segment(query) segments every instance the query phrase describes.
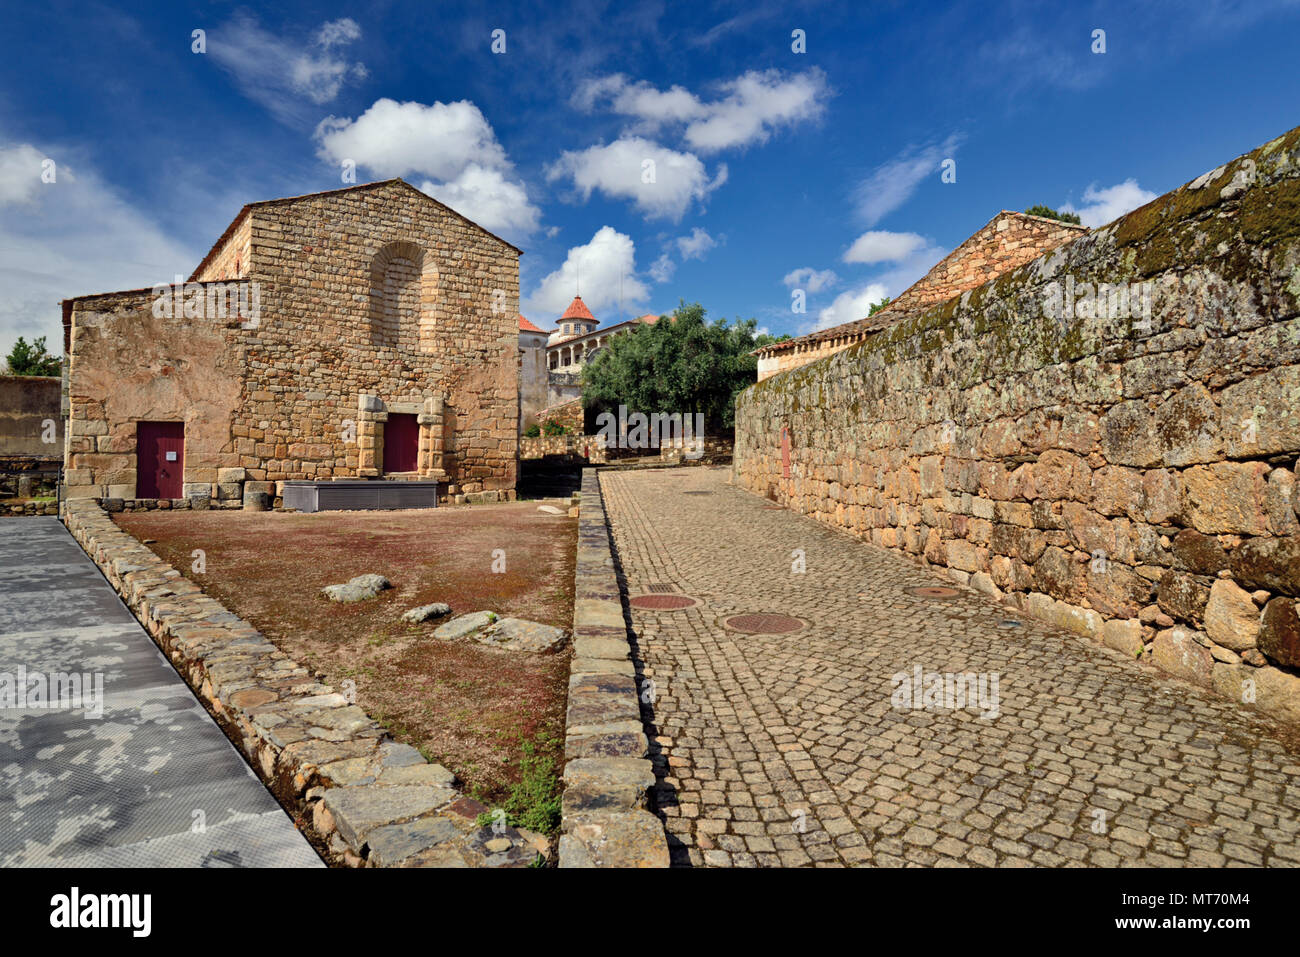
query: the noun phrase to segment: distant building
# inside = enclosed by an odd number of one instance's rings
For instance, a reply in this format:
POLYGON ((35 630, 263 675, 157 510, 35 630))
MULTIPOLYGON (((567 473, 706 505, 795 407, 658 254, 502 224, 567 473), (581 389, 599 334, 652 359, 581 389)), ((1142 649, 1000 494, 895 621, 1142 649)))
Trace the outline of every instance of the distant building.
POLYGON ((519 315, 520 387, 520 433, 538 422, 538 412, 581 397, 581 368, 615 336, 624 334, 642 325, 652 324, 660 318, 652 313, 596 330, 600 323, 577 295, 558 320, 554 330, 546 332, 524 317, 519 315))
POLYGON ((873 315, 792 339, 770 344, 754 351, 758 359, 758 382, 787 369, 799 367, 849 347, 869 335, 925 309, 983 284, 1040 256, 1088 231, 1086 227, 1005 209, 932 268, 927 274, 873 315))

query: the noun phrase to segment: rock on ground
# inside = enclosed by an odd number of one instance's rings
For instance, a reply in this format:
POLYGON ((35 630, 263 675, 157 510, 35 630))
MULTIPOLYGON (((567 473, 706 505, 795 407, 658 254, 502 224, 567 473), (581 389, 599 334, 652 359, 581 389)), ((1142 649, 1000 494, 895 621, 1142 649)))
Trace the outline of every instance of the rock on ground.
POLYGON ((495 613, 490 611, 479 611, 459 616, 438 627, 434 632, 434 637, 443 640, 456 640, 468 637, 488 627, 496 618, 495 613))
POLYGON ((566 638, 566 632, 560 628, 517 618, 503 618, 475 637, 477 641, 484 644, 505 649, 538 653, 547 651, 562 645, 566 638))
POLYGON ((374 574, 366 574, 352 578, 346 583, 327 586, 322 590, 326 597, 334 601, 347 603, 359 601, 375 597, 380 591, 391 588, 391 582, 382 575, 374 574))
POLYGON ((560 628, 517 618, 498 619, 494 612, 481 611, 460 616, 442 625, 434 631, 434 637, 445 640, 457 640, 470 638, 486 645, 507 650, 540 653, 562 646, 567 637, 567 632, 560 628))
POLYGON ((409 623, 419 623, 444 616, 450 613, 450 606, 444 603, 433 603, 410 609, 402 615, 402 621, 409 623))

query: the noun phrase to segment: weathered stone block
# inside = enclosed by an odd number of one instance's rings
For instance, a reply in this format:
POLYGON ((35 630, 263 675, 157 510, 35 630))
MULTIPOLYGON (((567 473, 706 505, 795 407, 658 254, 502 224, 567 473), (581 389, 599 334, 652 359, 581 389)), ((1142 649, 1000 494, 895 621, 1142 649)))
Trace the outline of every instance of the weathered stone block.
POLYGON ((1277 597, 1268 602, 1261 617, 1258 638, 1258 648, 1273 662, 1286 667, 1300 667, 1300 617, 1296 610, 1296 602, 1289 597, 1277 597))
POLYGON ((1152 654, 1155 665, 1168 674, 1205 686, 1209 685, 1214 662, 1210 651, 1196 640, 1193 632, 1181 627, 1159 631, 1154 638, 1152 654))
POLYGON ((1260 612, 1250 594, 1228 579, 1219 579, 1213 583, 1205 613, 1205 631, 1209 638, 1216 644, 1237 652, 1256 646, 1260 628, 1260 612))

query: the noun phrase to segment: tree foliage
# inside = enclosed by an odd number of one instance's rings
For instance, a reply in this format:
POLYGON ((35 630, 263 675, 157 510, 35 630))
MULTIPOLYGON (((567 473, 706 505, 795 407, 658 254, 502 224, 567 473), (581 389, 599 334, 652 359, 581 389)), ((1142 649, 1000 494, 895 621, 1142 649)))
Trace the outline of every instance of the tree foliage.
POLYGON ((734 400, 737 393, 757 380, 757 358, 751 354, 758 347, 788 338, 757 335, 755 319, 705 322, 705 309, 698 303, 682 304, 669 316, 663 316, 654 324, 635 327, 630 333, 616 336, 583 367, 582 398, 589 422, 603 411, 616 415, 621 404, 631 413, 703 414, 707 431, 728 432, 734 428, 734 400))
POLYGON ((1036 204, 1025 210, 1025 214, 1046 218, 1077 225, 1081 225, 1081 219, 1077 214, 1060 212, 1043 204, 1036 204))
POLYGON ((44 336, 37 338, 30 344, 26 342, 25 338, 20 336, 7 357, 6 361, 10 374, 20 376, 59 376, 61 371, 61 361, 59 357, 49 355, 46 349, 46 340, 44 336))

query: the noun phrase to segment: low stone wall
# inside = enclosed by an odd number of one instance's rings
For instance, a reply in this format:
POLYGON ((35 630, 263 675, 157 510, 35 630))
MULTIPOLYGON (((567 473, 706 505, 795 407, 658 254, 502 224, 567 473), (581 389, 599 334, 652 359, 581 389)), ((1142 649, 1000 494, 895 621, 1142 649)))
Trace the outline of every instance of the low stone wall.
POLYGON ((477 817, 490 809, 457 791, 453 773, 428 761, 414 748, 391 740, 387 732, 347 698, 307 670, 123 530, 92 500, 65 501, 63 515, 66 526, 263 780, 330 862, 346 866, 530 866, 550 848, 547 838, 521 829, 479 826, 477 817))
POLYGON ((44 502, 24 501, 22 502, 0 502, 0 517, 19 517, 45 515, 58 515, 58 503, 54 501, 44 502))
POLYGON ((581 457, 594 464, 601 464, 606 461, 605 450, 597 436, 568 434, 562 435, 531 437, 523 437, 519 439, 519 454, 521 460, 539 459, 544 457, 565 455, 581 457))
POLYGON ((602 435, 569 435, 523 438, 519 440, 520 456, 522 460, 542 458, 548 456, 567 455, 585 458, 590 464, 607 464, 623 459, 642 458, 657 458, 660 462, 683 465, 714 464, 730 462, 733 454, 733 438, 705 436, 700 455, 694 458, 686 457, 681 439, 672 444, 665 444, 658 449, 632 449, 606 448, 602 435))
POLYGON ((562 831, 558 851, 559 867, 668 867, 669 859, 666 836, 660 820, 646 808, 648 791, 655 780, 641 717, 638 688, 597 471, 589 468, 583 471, 575 579, 574 644, 567 707, 562 831))
POLYGON ((972 291, 887 327, 842 352, 763 381, 738 396, 734 473, 740 485, 878 545, 901 549, 996 598, 1240 701, 1300 721, 1300 523, 1297 519, 1300 442, 1300 133, 1298 129, 1087 235, 972 291))
POLYGON ((585 427, 584 409, 580 397, 542 410, 537 413, 539 423, 555 423, 565 427, 572 433, 581 434, 585 427))

